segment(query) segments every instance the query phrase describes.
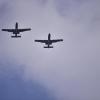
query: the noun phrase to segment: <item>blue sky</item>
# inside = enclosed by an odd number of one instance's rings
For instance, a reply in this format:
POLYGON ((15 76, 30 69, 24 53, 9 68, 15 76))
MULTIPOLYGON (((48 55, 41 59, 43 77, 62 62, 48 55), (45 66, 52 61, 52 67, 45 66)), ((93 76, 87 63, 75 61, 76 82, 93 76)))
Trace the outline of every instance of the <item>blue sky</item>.
POLYGON ((0 37, 0 100, 15 100, 20 99, 29 100, 33 99, 38 100, 42 99, 47 100, 100 100, 100 77, 99 79, 100 73, 100 16, 100 0, 0 0, 0 28, 14 28, 14 24, 19 21, 19 28, 27 27, 31 27, 33 29, 29 32, 22 33, 22 39, 11 39, 11 33, 1 32, 0 37), (46 39, 49 32, 52 34, 52 38, 62 38, 65 40, 61 43, 53 44, 54 48, 52 49, 44 49, 42 44, 38 44, 33 41, 36 39, 46 39))
POLYGON ((55 100, 53 96, 53 94, 52 96, 50 92, 49 94, 49 91, 43 86, 37 82, 35 81, 30 80, 28 81, 23 80, 22 73, 23 75, 23 70, 14 69, 13 67, 20 67, 14 64, 10 64, 6 63, 8 64, 0 64, 1 68, 0 66, 0 99, 3 100, 23 100, 21 99, 26 100, 34 100, 32 99, 39 100, 43 99, 46 100, 55 100))

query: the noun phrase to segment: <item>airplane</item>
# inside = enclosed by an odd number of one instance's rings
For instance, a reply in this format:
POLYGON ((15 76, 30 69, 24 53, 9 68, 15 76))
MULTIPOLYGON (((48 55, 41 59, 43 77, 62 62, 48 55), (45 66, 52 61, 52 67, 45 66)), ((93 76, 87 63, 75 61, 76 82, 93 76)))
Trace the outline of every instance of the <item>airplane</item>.
POLYGON ((20 34, 20 32, 29 31, 31 30, 31 28, 19 29, 18 28, 18 23, 16 21, 15 28, 16 29, 2 29, 2 31, 13 32, 14 36, 10 36, 13 38, 20 38, 22 36, 17 34, 20 34))
POLYGON ((53 48, 53 47, 52 45, 51 47, 52 43, 56 43, 57 42, 63 41, 63 39, 55 39, 51 40, 51 34, 49 32, 48 36, 48 40, 35 40, 35 42, 37 42, 46 43, 44 44, 48 46, 44 46, 44 48, 53 48))

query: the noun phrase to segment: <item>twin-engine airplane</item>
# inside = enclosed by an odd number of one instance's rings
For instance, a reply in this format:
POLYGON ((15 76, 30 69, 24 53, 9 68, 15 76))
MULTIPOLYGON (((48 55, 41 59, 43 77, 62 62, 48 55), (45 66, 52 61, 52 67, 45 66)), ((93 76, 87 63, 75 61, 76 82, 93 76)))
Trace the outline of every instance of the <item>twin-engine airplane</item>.
POLYGON ((53 48, 53 47, 52 45, 51 47, 52 43, 63 41, 63 39, 52 39, 51 41, 51 34, 49 32, 48 36, 48 40, 35 40, 35 42, 37 42, 46 43, 44 44, 48 46, 44 46, 44 48, 53 48))
POLYGON ((20 34, 20 32, 29 31, 31 30, 31 28, 19 29, 18 28, 18 23, 16 21, 15 28, 16 29, 2 29, 2 31, 4 31, 11 32, 15 35, 10 37, 14 38, 18 38, 22 36, 17 34, 20 34))

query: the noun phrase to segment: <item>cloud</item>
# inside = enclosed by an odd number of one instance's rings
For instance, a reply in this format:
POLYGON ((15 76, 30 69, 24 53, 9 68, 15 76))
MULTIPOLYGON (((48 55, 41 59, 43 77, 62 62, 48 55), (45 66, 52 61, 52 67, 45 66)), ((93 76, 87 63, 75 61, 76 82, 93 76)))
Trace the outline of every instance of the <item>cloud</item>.
POLYGON ((13 68, 14 66, 18 67, 20 67, 14 64, 5 64, 5 65, 0 63, 0 99, 3 100, 9 100, 7 99, 14 100, 34 100, 32 99, 38 100, 42 100, 40 99, 47 100, 55 100, 55 99, 51 93, 49 93, 49 91, 43 86, 37 82, 36 81, 28 80, 28 81, 24 79, 23 74, 23 70, 20 69, 20 70, 16 68, 17 69, 13 68))
POLYGON ((11 39, 10 37, 10 33, 8 36, 6 33, 2 32, 1 44, 0 50, 1 58, 2 60, 2 57, 10 62, 14 61, 16 63, 24 66, 24 74, 26 78, 27 79, 31 79, 39 81, 40 83, 45 85, 49 90, 53 91, 53 92, 58 99, 59 100, 67 100, 65 99, 72 100, 95 100, 93 99, 99 100, 100 98, 99 94, 100 88, 99 72, 100 68, 99 69, 100 63, 99 61, 100 57, 100 45, 99 47, 100 39, 99 28, 100 24, 99 19, 99 7, 100 3, 99 0, 94 0, 96 1, 90 0, 86 1, 70 0, 72 1, 66 0, 56 0, 54 1, 50 0, 43 2, 45 1, 28 0, 24 1, 24 0, 17 1, 13 3, 15 3, 14 9, 15 13, 13 13, 14 18, 10 21, 12 22, 6 25, 7 28, 8 26, 12 28, 15 22, 17 21, 19 22, 19 26, 20 28, 27 27, 31 27, 33 31, 23 33, 21 39, 11 39), (42 48, 43 44, 38 44, 34 42, 34 39, 46 39, 49 32, 52 34, 52 38, 63 38, 64 42, 56 44, 53 44, 55 48, 47 50, 49 49, 46 49, 42 48))

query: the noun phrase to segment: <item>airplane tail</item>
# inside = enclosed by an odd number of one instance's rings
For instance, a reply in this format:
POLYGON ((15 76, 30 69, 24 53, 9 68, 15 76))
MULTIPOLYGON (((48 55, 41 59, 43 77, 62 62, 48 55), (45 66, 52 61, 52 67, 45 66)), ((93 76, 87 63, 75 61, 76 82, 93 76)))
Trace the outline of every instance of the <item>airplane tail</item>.
POLYGON ((44 46, 44 48, 53 48, 53 46, 44 46))
POLYGON ((21 38, 21 36, 10 36, 13 38, 21 38))

